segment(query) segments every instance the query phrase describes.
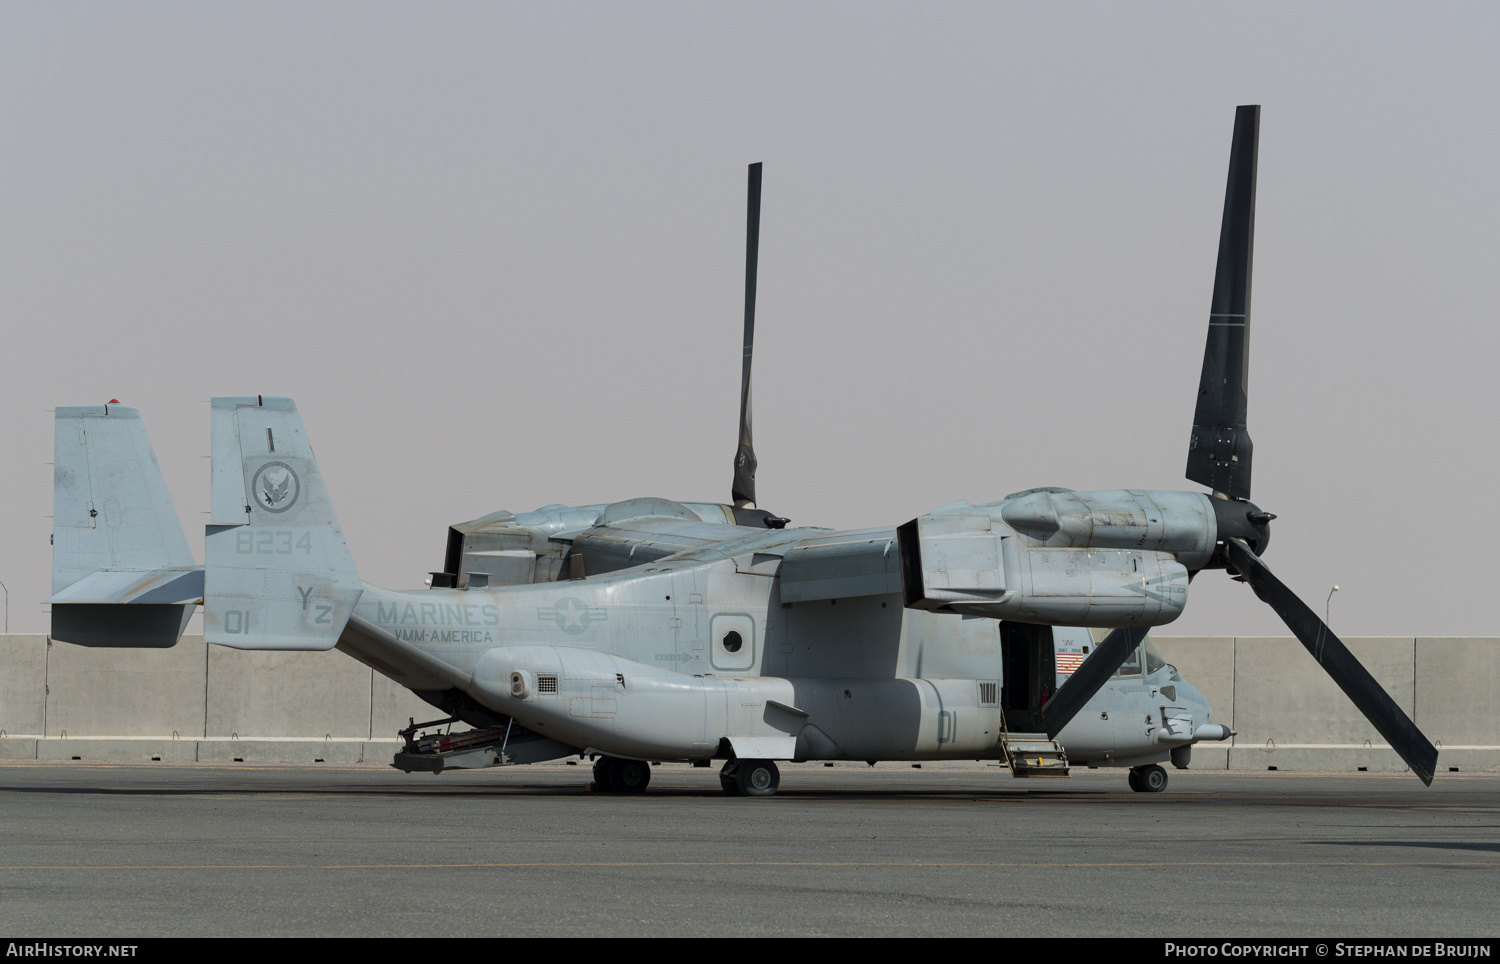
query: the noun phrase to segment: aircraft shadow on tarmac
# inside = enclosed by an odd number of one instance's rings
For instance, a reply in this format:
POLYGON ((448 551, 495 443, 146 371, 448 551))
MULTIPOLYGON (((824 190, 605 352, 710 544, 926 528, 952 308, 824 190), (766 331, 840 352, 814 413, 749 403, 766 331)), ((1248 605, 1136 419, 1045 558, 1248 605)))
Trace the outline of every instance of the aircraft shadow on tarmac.
POLYGON ((1320 840, 1307 842, 1314 845, 1357 847, 1400 847, 1453 850, 1464 850, 1494 853, 1500 853, 1500 842, 1467 842, 1371 840, 1320 840))
MULTIPOLYGON (((274 796, 315 797, 414 797, 418 798, 479 797, 519 797, 598 798, 609 802, 658 799, 726 799, 719 786, 660 786, 641 796, 596 793, 582 782, 563 784, 488 784, 465 786, 341 786, 337 784, 256 786, 250 785, 112 787, 96 785, 53 784, 29 786, 0 786, 0 800, 6 794, 26 794, 116 797, 251 797, 274 796)), ((795 800, 835 800, 865 802, 904 800, 999 802, 1120 802, 1144 800, 1137 795, 1108 788, 1074 789, 946 788, 895 788, 885 786, 868 788, 848 787, 788 787, 778 797, 795 800)))
MULTIPOLYGON (((423 781, 419 776, 380 774, 387 779, 371 783, 368 772, 357 775, 357 784, 336 770, 313 778, 311 773, 277 768, 251 768, 240 771, 216 768, 210 779, 201 771, 151 772, 158 785, 137 777, 124 786, 106 784, 123 775, 112 767, 107 774, 91 776, 76 772, 61 780, 49 774, 44 782, 0 784, 0 800, 7 794, 56 794, 61 796, 215 798, 297 797, 392 798, 578 798, 616 801, 643 800, 721 800, 729 804, 717 780, 705 779, 701 785, 676 775, 655 783, 645 795, 591 793, 586 769, 538 782, 423 781)), ((1401 792, 1375 792, 1362 785, 1357 793, 1343 786, 1310 788, 1307 794, 1289 795, 1283 781, 1274 786, 1219 788, 1151 795, 1130 793, 1120 781, 1084 786, 1039 785, 1036 781, 984 783, 980 774, 968 780, 921 775, 923 786, 891 786, 890 777, 918 775, 886 773, 881 784, 861 786, 858 776, 845 775, 833 785, 822 774, 789 780, 778 795, 792 800, 873 803, 888 801, 974 802, 1103 805, 1248 808, 1282 807, 1429 810, 1432 802, 1401 792)), ((1455 798, 1439 809, 1470 810, 1479 800, 1455 798)), ((1366 846, 1394 846, 1386 841, 1371 841, 1366 846)))

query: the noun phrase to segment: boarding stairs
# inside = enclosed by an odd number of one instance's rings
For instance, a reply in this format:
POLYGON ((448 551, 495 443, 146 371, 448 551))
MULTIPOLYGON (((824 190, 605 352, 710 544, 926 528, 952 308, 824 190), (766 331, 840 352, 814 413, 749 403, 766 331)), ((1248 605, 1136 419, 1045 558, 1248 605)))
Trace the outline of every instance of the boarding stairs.
POLYGON ((1015 777, 1068 777, 1069 766, 1063 747, 1056 741, 1048 738, 1045 733, 1019 733, 1003 732, 1001 739, 1001 747, 1005 758, 1015 777))

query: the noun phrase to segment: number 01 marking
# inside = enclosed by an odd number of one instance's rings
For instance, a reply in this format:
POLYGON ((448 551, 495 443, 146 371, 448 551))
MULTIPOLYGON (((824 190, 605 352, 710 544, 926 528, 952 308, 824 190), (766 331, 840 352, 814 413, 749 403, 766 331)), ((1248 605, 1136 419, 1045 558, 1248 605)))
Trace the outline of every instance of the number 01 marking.
POLYGON ((223 619, 225 633, 236 635, 250 633, 251 611, 247 610, 226 610, 223 619))

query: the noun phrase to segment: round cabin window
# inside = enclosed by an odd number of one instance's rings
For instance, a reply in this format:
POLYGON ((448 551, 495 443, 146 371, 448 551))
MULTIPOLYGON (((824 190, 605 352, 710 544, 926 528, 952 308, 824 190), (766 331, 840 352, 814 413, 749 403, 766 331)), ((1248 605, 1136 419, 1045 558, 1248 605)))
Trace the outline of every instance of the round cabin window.
POLYGON ((736 631, 729 631, 723 638, 722 642, 725 650, 730 653, 737 653, 741 648, 743 644, 743 640, 741 634, 736 631))

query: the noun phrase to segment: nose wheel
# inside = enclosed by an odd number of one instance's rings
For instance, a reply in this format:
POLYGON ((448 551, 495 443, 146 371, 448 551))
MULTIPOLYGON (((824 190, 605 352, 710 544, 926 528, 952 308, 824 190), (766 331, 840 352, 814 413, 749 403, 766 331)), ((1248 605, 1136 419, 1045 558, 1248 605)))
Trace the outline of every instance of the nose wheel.
POLYGON ((1153 765, 1132 768, 1129 773, 1128 782, 1131 789, 1137 792, 1157 793, 1162 791, 1166 788, 1168 781, 1168 774, 1161 766, 1153 765))
POLYGON ((726 794, 733 796, 766 797, 774 795, 779 787, 779 770, 773 762, 765 760, 731 760, 725 764, 720 773, 721 786, 726 794))

